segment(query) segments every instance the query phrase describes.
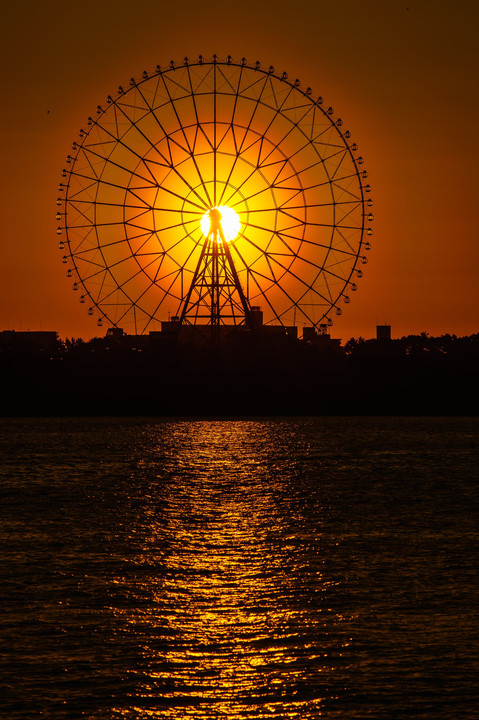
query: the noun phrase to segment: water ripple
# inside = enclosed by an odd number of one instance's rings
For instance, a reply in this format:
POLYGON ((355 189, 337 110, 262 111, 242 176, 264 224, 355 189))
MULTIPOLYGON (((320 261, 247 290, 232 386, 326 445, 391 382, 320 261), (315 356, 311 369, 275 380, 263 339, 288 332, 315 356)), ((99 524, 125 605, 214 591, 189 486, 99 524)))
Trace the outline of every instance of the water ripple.
POLYGON ((9 548, 1 554, 6 612, 0 630, 5 697, 0 707, 10 720, 28 720, 35 717, 145 720, 151 718, 302 718, 405 720, 473 719, 478 697, 474 678, 479 666, 473 643, 479 624, 474 592, 477 585, 475 522, 478 502, 477 474, 479 421, 472 419, 331 419, 198 421, 84 419, 3 421, 1 438, 2 535, 9 548))

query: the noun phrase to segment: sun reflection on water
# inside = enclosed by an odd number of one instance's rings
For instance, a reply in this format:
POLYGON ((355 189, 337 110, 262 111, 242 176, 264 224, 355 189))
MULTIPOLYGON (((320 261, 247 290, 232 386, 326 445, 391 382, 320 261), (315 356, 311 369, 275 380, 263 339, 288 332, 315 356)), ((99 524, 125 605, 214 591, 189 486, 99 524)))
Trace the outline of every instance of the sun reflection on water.
MULTIPOLYGON (((289 476, 273 477, 271 461, 258 454, 258 436, 251 443, 249 423, 200 422, 176 425, 177 438, 151 437, 150 451, 141 466, 143 477, 148 479, 145 507, 133 532, 140 549, 134 560, 139 607, 121 610, 122 631, 135 636, 141 649, 141 671, 136 674, 129 711, 117 707, 117 716, 181 718, 319 717, 322 704, 321 672, 332 673, 330 654, 332 642, 338 656, 341 652, 340 632, 331 638, 331 629, 342 621, 326 604, 327 581, 304 514, 288 486, 294 478, 294 466, 289 476)), ((271 454, 273 423, 264 439, 264 454, 271 454)))
POLYGON ((31 718, 109 720, 260 718, 321 720, 477 718, 477 661, 474 640, 478 625, 475 573, 477 562, 477 418, 311 418, 241 421, 196 422, 145 418, 7 418, 0 433, 2 497, 2 590, 7 600, 0 627, 3 689, 0 716, 15 720, 31 718))

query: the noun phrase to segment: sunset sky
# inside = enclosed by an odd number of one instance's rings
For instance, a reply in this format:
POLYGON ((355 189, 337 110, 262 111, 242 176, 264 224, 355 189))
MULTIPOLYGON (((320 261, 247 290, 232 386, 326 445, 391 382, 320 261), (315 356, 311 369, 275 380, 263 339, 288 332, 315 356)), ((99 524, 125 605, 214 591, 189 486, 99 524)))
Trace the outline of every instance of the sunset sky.
POLYGON ((316 0, 272 3, 244 0, 240 3, 109 0, 83 5, 67 0, 25 0, 2 9, 1 38, 3 97, 1 122, 2 216, 0 255, 0 330, 57 330, 62 338, 104 334, 73 292, 58 250, 56 200, 66 156, 89 115, 132 76, 139 78, 143 70, 197 56, 257 60, 299 79, 336 110, 358 144, 368 170, 374 204, 374 232, 369 260, 352 301, 340 318, 334 316, 333 337, 373 337, 376 324, 391 323, 393 337, 425 331, 436 336, 447 332, 463 335, 479 332, 479 246, 477 158, 479 47, 477 40, 479 6, 475 0, 360 0, 316 0))

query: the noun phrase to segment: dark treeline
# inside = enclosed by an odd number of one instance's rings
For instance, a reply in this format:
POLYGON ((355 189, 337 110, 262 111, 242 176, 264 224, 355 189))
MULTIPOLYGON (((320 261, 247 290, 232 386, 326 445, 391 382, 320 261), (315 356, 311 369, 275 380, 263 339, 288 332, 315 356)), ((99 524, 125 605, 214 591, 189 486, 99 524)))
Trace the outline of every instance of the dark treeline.
POLYGON ((431 338, 425 333, 387 341, 351 339, 340 350, 331 343, 311 344, 281 336, 243 333, 216 347, 209 345, 196 347, 165 341, 135 343, 126 336, 120 341, 99 337, 86 343, 81 340, 56 341, 50 348, 23 341, 0 349, 1 389, 0 414, 5 415, 134 415, 171 416, 326 415, 330 414, 353 415, 449 415, 477 414, 479 406, 478 374, 479 362, 479 335, 458 338, 452 335, 431 338))

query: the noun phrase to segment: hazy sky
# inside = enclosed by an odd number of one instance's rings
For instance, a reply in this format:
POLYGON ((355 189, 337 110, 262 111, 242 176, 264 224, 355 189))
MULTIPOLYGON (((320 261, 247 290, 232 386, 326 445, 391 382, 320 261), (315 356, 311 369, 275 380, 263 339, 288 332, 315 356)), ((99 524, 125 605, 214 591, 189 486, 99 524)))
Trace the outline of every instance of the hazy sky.
POLYGON ((479 44, 477 40, 479 5, 476 0, 308 0, 282 1, 245 0, 239 3, 101 0, 84 4, 67 0, 25 0, 3 6, 0 26, 3 79, 1 127, 1 160, 0 329, 56 329, 62 338, 103 334, 71 288, 59 251, 55 216, 60 176, 73 141, 89 115, 132 76, 186 56, 245 57, 297 77, 336 110, 358 144, 368 170, 374 202, 374 232, 368 265, 352 301, 331 331, 334 337, 374 336, 376 323, 390 322, 394 336, 420 332, 468 334, 479 332, 478 132, 479 122, 479 44))

